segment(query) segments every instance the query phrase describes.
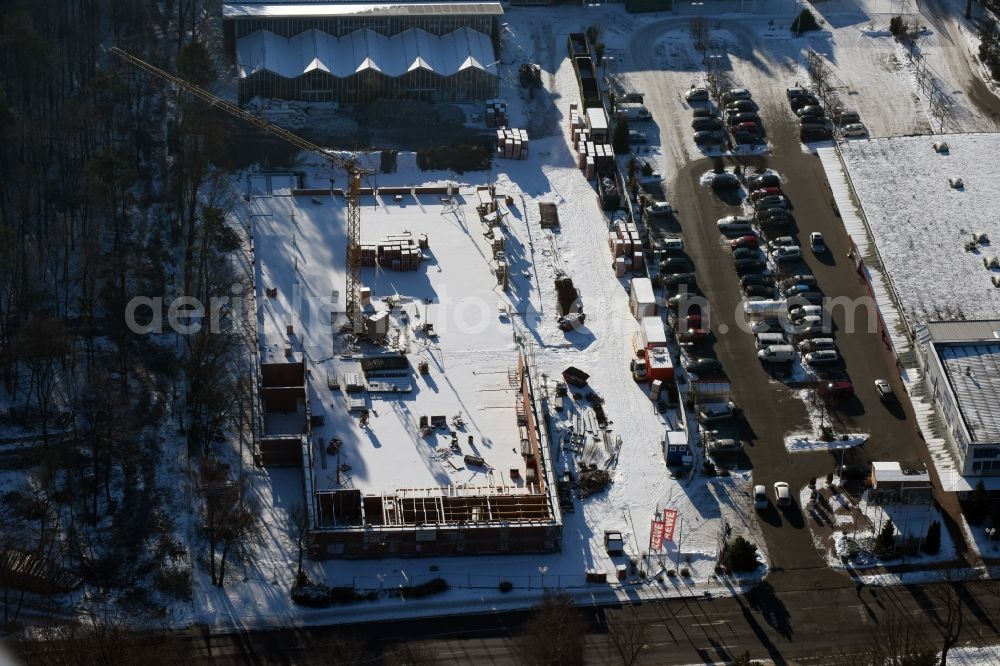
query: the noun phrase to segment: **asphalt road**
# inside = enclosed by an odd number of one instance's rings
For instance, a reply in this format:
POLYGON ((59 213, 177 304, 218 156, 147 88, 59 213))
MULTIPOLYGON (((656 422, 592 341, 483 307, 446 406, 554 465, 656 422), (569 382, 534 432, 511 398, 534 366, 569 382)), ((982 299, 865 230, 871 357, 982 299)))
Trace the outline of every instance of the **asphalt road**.
MULTIPOLYGON (((587 664, 621 664, 608 631, 609 620, 646 626, 639 664, 722 664, 746 650, 755 659, 769 659, 776 664, 843 664, 845 656, 863 651, 877 632, 887 633, 893 622, 904 625, 936 647, 941 637, 940 624, 947 606, 938 584, 907 587, 868 588, 811 586, 784 592, 765 588, 742 597, 676 600, 608 609, 583 609, 591 627, 585 636, 587 664)), ((201 627, 173 635, 155 645, 159 663, 214 664, 350 664, 373 663, 370 658, 346 659, 343 647, 345 635, 376 650, 402 642, 415 643, 426 660, 407 662, 425 664, 514 664, 512 636, 517 634, 525 613, 486 616, 470 615, 457 617, 339 627, 302 628, 217 635, 201 627)), ((994 619, 1000 612, 1000 593, 995 583, 974 581, 965 585, 962 593, 965 621, 961 643, 982 646, 1000 642, 1000 633, 994 619)))

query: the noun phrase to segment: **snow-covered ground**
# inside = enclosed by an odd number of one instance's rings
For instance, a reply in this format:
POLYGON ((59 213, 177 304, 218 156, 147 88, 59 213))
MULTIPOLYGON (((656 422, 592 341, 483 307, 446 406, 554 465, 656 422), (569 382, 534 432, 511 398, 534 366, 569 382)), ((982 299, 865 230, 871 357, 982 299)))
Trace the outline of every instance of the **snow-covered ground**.
POLYGON ((1000 173, 1000 163, 991 157, 1000 149, 1000 134, 957 134, 854 141, 842 145, 843 158, 883 263, 911 326, 924 321, 938 319, 980 319, 993 317, 1000 309, 1000 290, 993 285, 992 278, 1000 279, 1000 268, 986 269, 983 259, 1000 254, 1000 221, 995 214, 1000 204, 1000 189, 996 186, 1000 173), (966 245, 977 232, 985 232, 992 243, 981 244, 968 251, 966 245), (937 141, 947 142, 948 153, 937 153, 932 145, 937 141), (948 182, 953 177, 961 178, 965 187, 955 189, 948 182))

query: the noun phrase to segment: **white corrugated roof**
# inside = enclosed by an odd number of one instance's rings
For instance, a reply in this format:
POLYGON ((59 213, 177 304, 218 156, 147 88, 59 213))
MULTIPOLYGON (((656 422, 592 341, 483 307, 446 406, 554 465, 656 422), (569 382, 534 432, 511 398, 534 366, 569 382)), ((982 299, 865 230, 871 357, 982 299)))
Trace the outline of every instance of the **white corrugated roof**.
POLYGON ((261 30, 239 39, 237 46, 237 61, 240 77, 246 77, 261 71, 268 71, 287 78, 298 77, 310 71, 321 70, 342 78, 367 69, 378 71, 390 76, 398 76, 419 67, 447 76, 469 68, 475 68, 496 75, 490 68, 493 63, 493 43, 487 35, 468 28, 463 28, 439 37, 420 29, 411 29, 390 37, 365 29, 355 31, 339 38, 315 29, 287 38, 268 31, 261 30))
POLYGON ((503 14, 501 3, 483 2, 416 3, 402 2, 376 4, 342 3, 262 3, 243 2, 239 3, 224 3, 223 8, 223 19, 281 18, 306 18, 376 16, 457 16, 466 15, 499 16, 503 14))
POLYGON ((994 343, 960 343, 954 344, 938 343, 934 346, 946 374, 972 442, 992 443, 1000 441, 1000 342, 994 343))

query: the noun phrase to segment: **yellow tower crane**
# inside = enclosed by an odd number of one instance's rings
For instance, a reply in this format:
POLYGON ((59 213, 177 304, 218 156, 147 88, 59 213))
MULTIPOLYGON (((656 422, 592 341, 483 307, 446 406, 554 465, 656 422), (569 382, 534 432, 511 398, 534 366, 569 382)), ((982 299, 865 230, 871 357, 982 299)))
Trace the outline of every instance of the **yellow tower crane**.
POLYGON ((361 333, 364 329, 361 307, 360 205, 359 200, 362 176, 375 172, 360 167, 355 157, 345 157, 331 152, 291 132, 249 113, 238 106, 222 99, 202 88, 152 65, 116 47, 111 47, 110 52, 127 62, 151 74, 174 84, 197 98, 238 118, 261 130, 279 138, 301 149, 318 155, 346 171, 349 181, 347 193, 348 208, 346 261, 346 310, 354 332, 361 333))

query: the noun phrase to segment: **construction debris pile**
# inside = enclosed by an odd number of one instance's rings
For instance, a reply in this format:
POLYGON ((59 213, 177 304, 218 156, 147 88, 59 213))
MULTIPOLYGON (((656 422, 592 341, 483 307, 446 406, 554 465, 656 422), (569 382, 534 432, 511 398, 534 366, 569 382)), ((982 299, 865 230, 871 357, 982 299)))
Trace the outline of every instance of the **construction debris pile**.
POLYGON ((596 464, 584 465, 581 462, 581 469, 578 475, 577 486, 580 499, 584 499, 605 489, 611 482, 611 473, 606 470, 598 468, 596 464))
POLYGON ((529 141, 527 131, 523 129, 511 128, 497 129, 497 157, 522 160, 527 159, 528 155, 529 141))

